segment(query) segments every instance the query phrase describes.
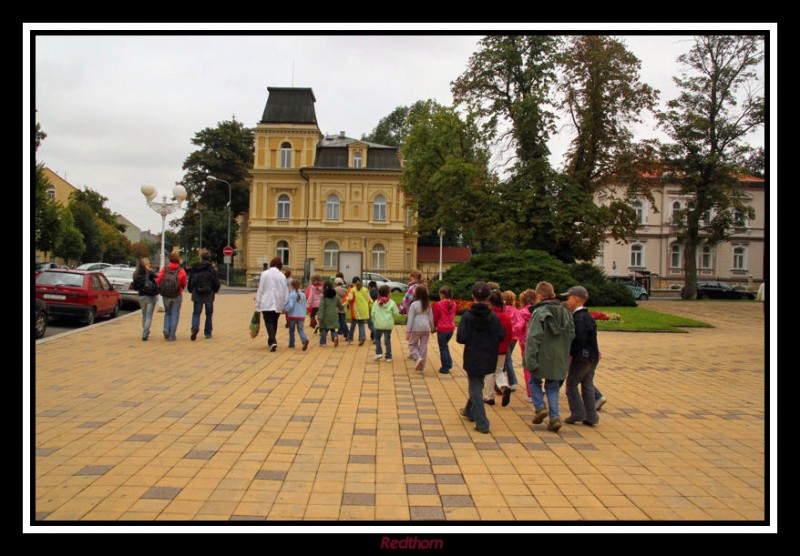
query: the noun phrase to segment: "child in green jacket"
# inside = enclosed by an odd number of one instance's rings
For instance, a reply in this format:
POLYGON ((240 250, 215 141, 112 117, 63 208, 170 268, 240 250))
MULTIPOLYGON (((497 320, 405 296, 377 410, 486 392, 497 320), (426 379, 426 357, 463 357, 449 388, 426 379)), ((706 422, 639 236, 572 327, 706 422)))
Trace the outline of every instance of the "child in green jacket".
POLYGON ((395 317, 400 315, 398 306, 390 297, 390 287, 384 284, 378 290, 378 299, 373 303, 371 315, 375 331, 376 356, 373 359, 378 360, 384 358, 381 342, 381 338, 385 338, 385 361, 392 362, 391 337, 395 322, 395 317))
POLYGON ((322 297, 317 314, 317 318, 320 328, 320 347, 326 347, 327 332, 330 331, 334 343, 334 347, 338 347, 339 341, 337 331, 339 324, 339 311, 343 310, 343 306, 331 281, 326 281, 323 285, 323 290, 322 297))

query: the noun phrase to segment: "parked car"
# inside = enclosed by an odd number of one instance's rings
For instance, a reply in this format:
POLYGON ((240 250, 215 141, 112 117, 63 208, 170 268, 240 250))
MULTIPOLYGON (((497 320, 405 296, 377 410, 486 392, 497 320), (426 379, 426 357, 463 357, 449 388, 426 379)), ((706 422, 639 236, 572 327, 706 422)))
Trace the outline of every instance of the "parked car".
POLYGON ((631 291, 635 299, 645 301, 649 299, 649 296, 645 287, 639 282, 633 279, 624 277, 612 277, 608 280, 615 282, 621 283, 627 286, 631 291))
MULTIPOLYGON (((716 281, 697 282, 697 299, 731 299, 754 300, 756 295, 746 291, 738 290, 724 283, 716 281)), ((682 295, 686 287, 681 288, 682 295)))
POLYGON ((61 316, 81 319, 87 325, 92 324, 97 316, 103 316, 107 315, 111 318, 118 316, 121 304, 119 292, 112 286, 104 274, 93 271, 50 269, 42 272, 36 277, 35 286, 35 296, 46 303, 50 316, 61 316))
POLYGON ((35 339, 40 339, 45 335, 49 319, 49 311, 46 303, 40 299, 35 298, 34 329, 35 339))
POLYGON ((137 290, 130 289, 130 286, 133 281, 133 273, 136 268, 130 267, 121 268, 114 266, 100 270, 108 279, 112 285, 120 294, 122 304, 129 304, 139 306, 139 295, 137 290))
POLYGON ((385 284, 390 287, 391 292, 398 292, 405 293, 408 289, 408 285, 400 282, 391 281, 387 278, 379 274, 367 272, 361 274, 361 281, 366 285, 371 281, 375 281, 379 287, 385 284))
POLYGON ((85 263, 77 267, 77 270, 96 271, 100 271, 104 269, 112 266, 112 264, 100 262, 95 263, 85 263))

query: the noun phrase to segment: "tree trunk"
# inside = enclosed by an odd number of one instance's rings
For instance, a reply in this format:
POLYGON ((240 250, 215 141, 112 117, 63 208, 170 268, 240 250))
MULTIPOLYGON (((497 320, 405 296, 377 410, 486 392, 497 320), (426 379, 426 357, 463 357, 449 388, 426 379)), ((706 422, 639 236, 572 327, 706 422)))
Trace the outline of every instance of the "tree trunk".
POLYGON ((689 225, 684 243, 685 282, 683 298, 693 300, 697 299, 697 260, 696 256, 698 241, 698 230, 697 225, 689 225))

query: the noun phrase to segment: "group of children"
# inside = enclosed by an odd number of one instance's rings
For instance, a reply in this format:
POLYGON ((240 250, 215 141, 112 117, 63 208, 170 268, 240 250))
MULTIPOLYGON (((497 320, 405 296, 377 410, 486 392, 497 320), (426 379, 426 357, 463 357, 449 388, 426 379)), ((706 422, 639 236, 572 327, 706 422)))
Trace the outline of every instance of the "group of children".
POLYGON ((572 414, 563 421, 569 424, 580 422, 591 427, 599 422, 597 411, 605 400, 593 384, 594 370, 600 357, 595 322, 583 306, 588 297, 586 289, 577 285, 561 296, 568 298, 564 303, 558 301, 552 285, 542 282, 520 294, 520 304, 512 291, 502 291, 497 283, 477 282, 472 289, 473 303, 456 328, 455 319, 458 306, 450 289, 443 286, 439 291, 439 301, 432 302, 419 274, 412 273, 408 291, 400 307, 391 299, 389 286, 372 282, 365 288, 359 277, 353 278, 350 288, 346 288, 343 277, 339 276, 332 282, 314 274, 305 293, 301 292, 299 280, 291 280, 291 291, 285 310, 289 327, 289 347, 294 347, 294 332, 298 331, 305 350, 310 342, 302 329, 307 313, 314 331, 320 333, 320 347, 327 347, 327 333, 338 348, 340 334, 349 343, 353 342, 357 326, 359 346, 365 344, 368 325, 375 348, 374 360, 392 361, 391 337, 397 315, 406 314, 406 337, 410 355, 418 372, 423 372, 427 361, 427 347, 432 333, 437 335, 441 364, 439 372, 447 375, 454 366, 448 345, 455 333, 457 342, 464 345, 463 367, 469 378, 469 401, 459 414, 475 422, 476 431, 489 433, 489 424, 484 405, 495 405, 495 395, 501 395, 501 406, 507 406, 518 382, 513 362, 513 352, 518 343, 521 350, 527 395, 526 400, 534 405, 534 424, 541 424, 549 414, 548 430, 557 431, 562 425, 558 410, 558 397, 561 385, 567 382, 567 397, 572 414), (351 320, 348 330, 346 315, 349 308, 351 320))

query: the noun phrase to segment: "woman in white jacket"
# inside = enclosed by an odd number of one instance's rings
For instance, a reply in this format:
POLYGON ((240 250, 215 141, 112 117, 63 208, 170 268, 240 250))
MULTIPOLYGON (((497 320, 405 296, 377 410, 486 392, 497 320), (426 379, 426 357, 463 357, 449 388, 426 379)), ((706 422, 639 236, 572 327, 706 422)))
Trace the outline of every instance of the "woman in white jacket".
POLYGON ((262 273, 259 280, 259 285, 256 295, 256 310, 262 312, 268 336, 267 341, 270 351, 275 352, 277 347, 276 336, 278 317, 283 312, 288 296, 288 289, 285 275, 281 272, 282 262, 280 258, 276 257, 270 263, 269 268, 262 273))

